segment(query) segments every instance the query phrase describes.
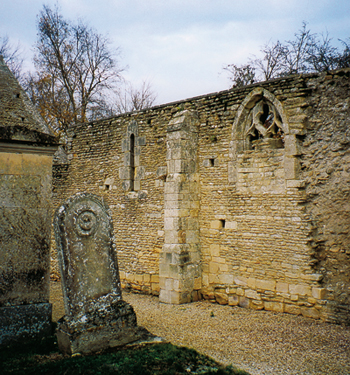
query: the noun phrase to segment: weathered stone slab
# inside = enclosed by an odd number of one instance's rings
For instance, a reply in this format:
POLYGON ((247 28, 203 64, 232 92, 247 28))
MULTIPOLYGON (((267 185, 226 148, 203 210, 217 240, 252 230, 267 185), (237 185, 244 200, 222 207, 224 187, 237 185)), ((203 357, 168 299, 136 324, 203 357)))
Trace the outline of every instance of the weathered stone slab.
POLYGON ((146 330, 137 326, 136 315, 131 305, 122 300, 122 296, 117 263, 110 212, 108 208, 100 198, 91 194, 84 193, 75 195, 71 198, 57 210, 54 221, 55 232, 62 279, 66 315, 58 321, 57 334, 59 348, 63 353, 72 354, 99 351, 111 347, 124 345, 151 336, 146 330))
POLYGON ((0 307, 0 329, 1 333, 0 338, 0 346, 10 345, 19 342, 27 341, 51 335, 51 325, 52 307, 51 303, 35 303, 35 304, 16 306, 0 307))
MULTIPOLYGON (((14 344, 42 337, 51 333, 51 306, 49 302, 50 244, 50 237, 51 221, 50 208, 52 161, 52 152, 45 155, 44 151, 36 153, 37 149, 29 144, 11 144, 12 148, 12 153, 0 148, 0 346, 14 344)), ((4 141, 0 136, 0 143, 4 141)))
POLYGON ((98 197, 90 194, 77 194, 58 209, 54 223, 56 236, 57 248, 61 266, 62 280, 64 288, 63 292, 66 311, 69 314, 73 314, 83 309, 86 302, 107 294, 112 293, 117 299, 121 299, 121 291, 114 245, 112 238, 112 229, 111 220, 108 209, 98 197))
POLYGON ((112 347, 122 346, 139 340, 144 341, 157 340, 146 329, 137 326, 137 320, 136 315, 131 305, 122 300, 113 298, 113 296, 109 295, 93 301, 85 307, 84 313, 73 315, 66 315, 58 321, 57 336, 59 348, 64 354, 89 353, 99 351, 112 347))
POLYGON ((0 346, 5 346, 19 342, 23 342, 51 335, 51 327, 52 305, 49 303, 37 303, 35 304, 22 305, 16 306, 0 307, 0 329, 1 333, 0 338, 0 346))

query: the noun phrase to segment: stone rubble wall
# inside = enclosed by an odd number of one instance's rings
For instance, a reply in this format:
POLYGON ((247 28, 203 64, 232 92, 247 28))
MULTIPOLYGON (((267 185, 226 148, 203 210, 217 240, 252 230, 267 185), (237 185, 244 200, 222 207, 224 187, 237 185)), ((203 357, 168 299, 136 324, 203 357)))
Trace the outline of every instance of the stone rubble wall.
POLYGON ((349 70, 325 75, 320 79, 308 82, 308 87, 314 91, 306 110, 308 117, 303 145, 303 153, 301 157, 301 176, 305 182, 306 212, 312 224, 311 261, 315 270, 322 275, 322 284, 327 302, 326 307, 328 320, 335 322, 350 322, 349 308, 350 304, 350 202, 349 197, 350 175, 350 156, 349 152, 350 138, 350 103, 349 70))
MULTIPOLYGON (((67 149, 68 162, 56 165, 54 172, 54 196, 56 207, 62 201, 77 192, 90 192, 103 196, 112 210, 122 286, 143 292, 157 294, 167 289, 180 292, 184 287, 165 286, 166 280, 179 280, 170 275, 162 275, 161 286, 159 280, 160 255, 166 252, 167 236, 196 228, 200 231, 196 248, 201 256, 200 272, 192 275, 184 284, 189 285, 203 297, 214 302, 252 308, 300 314, 329 321, 349 323, 350 295, 349 269, 350 265, 349 235, 350 227, 348 198, 350 173, 349 158, 349 70, 328 73, 292 76, 164 105, 72 128, 67 149), (169 169, 172 161, 185 166, 185 156, 171 156, 171 141, 167 128, 182 111, 197 113, 197 131, 193 133, 193 144, 197 144, 193 157, 196 165, 195 177, 197 189, 191 198, 184 185, 177 183, 180 189, 174 194, 166 188, 173 172, 169 169), (264 147, 247 150, 239 127, 245 113, 261 96, 272 103, 279 112, 284 125, 284 148, 264 147), (187 201, 199 207, 193 220, 178 220, 176 226, 166 210, 172 200, 180 213, 187 201), (128 141, 131 131, 135 131, 135 186, 133 191, 128 191, 130 177, 128 160, 128 141)), ((179 276, 183 259, 175 258, 174 269, 179 276)), ((184 169, 182 178, 193 181, 190 173, 184 169)), ((170 301, 169 292, 163 292, 164 299, 170 301)), ((190 245, 186 238, 180 245, 190 245)))

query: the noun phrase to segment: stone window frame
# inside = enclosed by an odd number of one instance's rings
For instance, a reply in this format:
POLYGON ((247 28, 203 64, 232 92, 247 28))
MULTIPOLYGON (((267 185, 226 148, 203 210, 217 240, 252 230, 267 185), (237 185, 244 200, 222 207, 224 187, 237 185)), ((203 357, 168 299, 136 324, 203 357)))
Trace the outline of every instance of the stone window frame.
POLYGON ((260 144, 266 144, 267 147, 274 148, 284 148, 284 136, 283 123, 279 112, 271 102, 264 97, 256 96, 257 101, 253 101, 254 106, 249 110, 244 120, 244 124, 242 124, 243 130, 242 136, 245 141, 244 146, 249 147, 249 149, 258 148, 260 144))
POLYGON ((232 139, 231 146, 233 146, 232 142, 235 143, 237 153, 252 149, 251 141, 249 137, 253 129, 260 133, 261 137, 266 139, 270 138, 271 133, 270 129, 264 127, 258 118, 262 112, 262 106, 267 105, 269 108, 269 112, 273 112, 275 117, 272 126, 279 127, 285 139, 290 133, 288 122, 282 105, 278 99, 271 93, 265 89, 261 88, 257 88, 248 94, 239 107, 233 124, 231 138, 232 139))
POLYGON ((145 145, 146 143, 145 137, 139 136, 139 128, 138 124, 134 119, 128 125, 126 130, 126 134, 122 140, 122 152, 124 153, 123 160, 123 166, 119 170, 119 177, 122 181, 122 188, 125 192, 130 193, 139 192, 141 189, 141 180, 145 178, 145 167, 140 165, 140 161, 141 147, 145 145))
POLYGON ((230 160, 228 164, 228 178, 230 183, 236 183, 237 179, 236 162, 237 164, 237 154, 241 154, 247 151, 251 152, 252 148, 250 140, 247 136, 249 130, 247 122, 247 117, 256 104, 262 100, 272 106, 273 106, 279 118, 279 126, 283 133, 283 143, 284 148, 272 146, 271 148, 277 148, 284 151, 284 167, 286 184, 286 188, 300 188, 304 184, 299 179, 300 163, 297 157, 300 155, 301 151, 300 143, 297 137, 297 133, 290 129, 287 117, 281 102, 271 92, 261 87, 252 90, 243 100, 236 113, 232 128, 229 156, 230 160))

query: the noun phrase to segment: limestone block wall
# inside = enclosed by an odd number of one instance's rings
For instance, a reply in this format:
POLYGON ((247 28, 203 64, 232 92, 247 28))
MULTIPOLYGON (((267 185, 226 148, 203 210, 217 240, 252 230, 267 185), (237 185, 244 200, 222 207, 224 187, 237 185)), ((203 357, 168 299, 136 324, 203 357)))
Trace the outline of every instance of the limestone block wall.
POLYGON ((56 205, 76 192, 91 192, 103 196, 112 210, 119 265, 123 286, 149 293, 160 294, 164 302, 182 303, 202 297, 215 302, 303 315, 330 321, 349 322, 349 227, 347 198, 349 193, 348 149, 349 107, 349 69, 337 72, 300 76, 292 76, 173 103, 72 128, 67 148, 67 163, 57 165, 54 187, 56 205), (183 132, 180 128, 169 131, 174 125, 187 122, 179 120, 184 113, 196 114, 195 130, 183 132))
MULTIPOLYGON (((66 199, 78 192, 89 192, 103 197, 111 209, 113 216, 114 233, 121 279, 123 287, 155 294, 159 294, 159 255, 164 242, 164 183, 166 175, 166 126, 171 117, 171 108, 169 108, 164 119, 158 117, 158 113, 151 110, 147 114, 130 114, 89 124, 74 127, 69 134, 65 160, 57 160, 54 170, 54 204, 56 208, 66 199), (133 160, 131 161, 130 142, 132 134, 134 144, 133 160)), ((53 277, 59 278, 56 251, 52 251, 53 277)))
POLYGON ((0 306, 26 305, 38 303, 49 303, 49 281, 50 221, 51 177, 52 155, 24 152, 18 145, 17 153, 9 152, 0 152, 0 237, 1 241, 0 264, 0 306))
POLYGON ((237 155, 237 179, 236 190, 243 194, 251 194, 278 193, 283 194, 285 190, 284 156, 284 149, 275 150, 267 148, 267 149, 259 151, 247 151, 244 153, 237 155))
MULTIPOLYGON (((283 147, 275 149, 263 144, 251 150, 238 138, 229 146, 227 142, 230 136, 219 123, 215 126, 207 126, 207 138, 200 137, 203 146, 200 150, 201 202, 200 224, 202 261, 202 295, 206 298, 220 303, 299 314, 328 321, 349 322, 349 258, 346 254, 349 238, 347 205, 340 196, 347 197, 348 186, 347 157, 348 100, 349 72, 328 76, 309 77, 297 88, 288 87, 288 82, 282 80, 270 87, 269 92, 275 95, 271 102, 278 100, 283 111, 283 122, 289 126, 285 130, 283 147), (225 171, 227 165, 227 177, 225 171)), ((240 104, 232 124, 237 124, 236 118, 241 118, 242 104, 240 104)))
POLYGON ((0 142, 0 290, 0 347, 43 337, 50 334, 52 309, 49 299, 50 253, 50 221, 52 158, 54 152, 46 147, 37 147, 26 144, 21 144, 0 142))

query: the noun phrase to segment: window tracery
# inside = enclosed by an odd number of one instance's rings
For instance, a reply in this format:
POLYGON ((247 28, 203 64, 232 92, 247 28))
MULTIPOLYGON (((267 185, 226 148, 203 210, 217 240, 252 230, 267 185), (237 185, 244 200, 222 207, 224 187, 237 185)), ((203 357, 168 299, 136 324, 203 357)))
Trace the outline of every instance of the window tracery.
POLYGON ((245 130, 245 137, 249 142, 252 148, 255 147, 259 140, 275 139, 275 148, 284 148, 284 133, 282 127, 282 120, 274 105, 264 98, 261 98, 254 106, 247 115, 245 130))

